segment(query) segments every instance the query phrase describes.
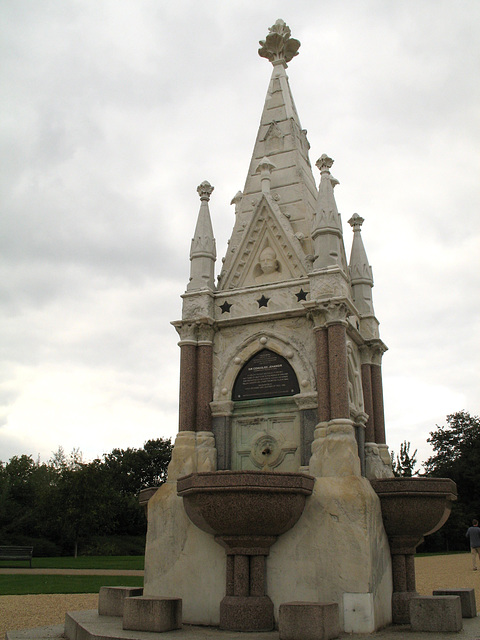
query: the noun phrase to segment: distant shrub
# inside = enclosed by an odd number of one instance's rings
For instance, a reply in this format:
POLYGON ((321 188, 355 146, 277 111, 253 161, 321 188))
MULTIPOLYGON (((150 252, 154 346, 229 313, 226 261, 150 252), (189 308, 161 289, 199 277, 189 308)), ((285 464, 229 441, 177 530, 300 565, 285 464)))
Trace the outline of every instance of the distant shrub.
POLYGON ((97 536, 83 542, 79 541, 79 554, 87 556, 142 556, 145 552, 145 536, 97 536))

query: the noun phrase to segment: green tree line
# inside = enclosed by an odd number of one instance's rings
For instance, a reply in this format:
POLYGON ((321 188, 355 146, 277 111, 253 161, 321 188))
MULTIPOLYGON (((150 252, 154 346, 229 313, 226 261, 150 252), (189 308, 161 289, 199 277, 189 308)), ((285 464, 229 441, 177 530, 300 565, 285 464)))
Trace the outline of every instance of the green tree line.
POLYGON ((144 550, 146 523, 145 513, 138 501, 138 492, 143 488, 161 485, 165 480, 172 447, 170 439, 148 440, 142 448, 115 449, 92 462, 83 462, 80 454, 76 449, 67 457, 61 446, 48 462, 35 461, 30 455, 13 456, 7 463, 0 462, 0 545, 33 545, 35 556, 84 554, 89 555, 129 555, 142 554, 144 550))

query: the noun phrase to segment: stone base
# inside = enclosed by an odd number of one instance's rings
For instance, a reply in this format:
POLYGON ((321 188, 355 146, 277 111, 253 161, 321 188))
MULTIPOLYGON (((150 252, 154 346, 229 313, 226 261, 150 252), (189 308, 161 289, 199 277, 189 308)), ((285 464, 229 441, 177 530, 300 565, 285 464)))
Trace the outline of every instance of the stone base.
POLYGON ((410 592, 394 592, 392 596, 392 620, 393 624, 410 624, 410 601, 414 598, 418 597, 418 593, 415 591, 410 592))
POLYGON ((462 630, 462 619, 460 599, 458 596, 424 596, 411 599, 410 604, 410 620, 412 631, 447 632, 457 632, 462 630))
POLYGON ((124 602, 123 625, 123 629, 128 630, 156 632, 162 632, 182 628, 182 599, 175 598, 139 596, 139 597, 126 598, 124 602))
POLYGON ((433 590, 433 596, 447 595, 452 596, 459 596, 461 604, 462 618, 473 618, 477 616, 475 593, 475 589, 465 588, 458 589, 433 590))
POLYGON ((115 616, 122 617, 124 608, 124 599, 128 597, 143 596, 143 588, 139 587, 135 588, 136 587, 113 586, 114 587, 101 587, 99 592, 98 611, 99 615, 108 616, 115 616))
POLYGON ((274 621, 273 604, 268 596, 259 597, 253 596, 244 597, 238 596, 225 596, 220 603, 220 628, 226 630, 249 632, 254 631, 271 631, 274 627, 274 621))
POLYGON ((279 608, 279 640, 329 640, 340 637, 339 609, 337 603, 298 602, 282 603, 279 608))

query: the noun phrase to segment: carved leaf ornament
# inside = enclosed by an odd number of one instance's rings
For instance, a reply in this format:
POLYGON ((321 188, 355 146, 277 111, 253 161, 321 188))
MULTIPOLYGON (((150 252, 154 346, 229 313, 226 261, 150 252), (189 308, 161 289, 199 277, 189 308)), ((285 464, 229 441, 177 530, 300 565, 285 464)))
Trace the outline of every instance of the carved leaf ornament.
POLYGON ((289 62, 294 56, 298 55, 298 50, 300 46, 300 42, 290 37, 291 33, 290 29, 283 20, 278 19, 273 26, 269 28, 269 33, 266 38, 258 43, 262 46, 259 50, 259 55, 268 59, 270 62, 281 61, 289 62))

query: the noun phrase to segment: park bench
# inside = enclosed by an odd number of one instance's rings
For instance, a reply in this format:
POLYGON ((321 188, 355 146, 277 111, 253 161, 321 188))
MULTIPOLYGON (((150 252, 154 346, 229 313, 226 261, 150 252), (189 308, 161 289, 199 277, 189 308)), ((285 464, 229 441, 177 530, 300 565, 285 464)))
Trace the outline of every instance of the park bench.
POLYGON ((31 569, 32 564, 33 546, 0 546, 0 560, 22 560, 29 561, 31 569))

